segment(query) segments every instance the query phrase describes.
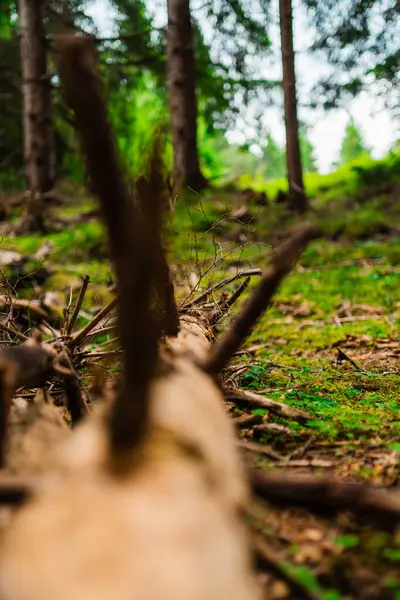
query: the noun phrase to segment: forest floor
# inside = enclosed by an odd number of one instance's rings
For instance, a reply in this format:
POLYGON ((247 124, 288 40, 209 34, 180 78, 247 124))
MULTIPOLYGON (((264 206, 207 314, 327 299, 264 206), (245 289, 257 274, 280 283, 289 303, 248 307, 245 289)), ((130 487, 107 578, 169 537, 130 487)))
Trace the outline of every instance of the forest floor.
MULTIPOLYGON (((355 169, 321 182, 312 193, 310 218, 318 223, 325 236, 309 245, 293 273, 284 282, 274 302, 224 376, 230 384, 253 391, 307 412, 311 418, 300 421, 276 416, 263 409, 245 410, 229 405, 233 418, 256 413, 260 422, 238 431, 246 460, 262 469, 336 476, 352 481, 367 480, 378 485, 400 487, 400 340, 398 332, 400 312, 400 171, 381 161, 363 171, 355 169)), ((273 551, 277 570, 265 578, 270 599, 400 599, 400 527, 384 528, 346 511, 329 518, 305 511, 257 505, 251 517, 273 551)), ((176 207, 166 230, 171 263, 175 272, 178 299, 184 300, 193 288, 200 290, 242 270, 263 267, 288 226, 296 219, 286 204, 278 204, 258 193, 231 187, 209 191, 201 197, 191 193, 175 199, 176 207)), ((61 322, 64 307, 79 290, 82 276, 89 274, 91 281, 80 318, 82 325, 113 296, 109 288, 113 280, 107 256, 105 234, 96 216, 91 213, 94 205, 77 190, 66 185, 60 192, 70 200, 53 211, 57 218, 51 219, 51 232, 45 235, 7 235, 6 225, 0 249, 0 261, 4 266, 4 296, 11 291, 19 297, 38 301, 54 327, 61 322)), ((95 339, 93 349, 113 349, 112 334, 95 339)), ((25 317, 27 330, 35 316, 28 313, 25 317)), ((18 219, 18 210, 11 209, 11 221, 18 219)), ((223 293, 233 290, 238 282, 233 282, 223 293)), ((258 283, 255 275, 248 289, 258 283)), ((227 319, 217 327, 223 329, 227 319)))

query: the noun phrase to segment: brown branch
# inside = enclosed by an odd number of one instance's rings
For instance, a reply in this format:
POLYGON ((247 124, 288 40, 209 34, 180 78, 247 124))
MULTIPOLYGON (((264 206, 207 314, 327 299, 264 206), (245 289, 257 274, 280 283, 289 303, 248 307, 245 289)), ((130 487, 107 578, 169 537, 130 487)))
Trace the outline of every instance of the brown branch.
POLYGON ((318 236, 315 226, 307 225, 297 230, 286 243, 277 251, 258 286, 235 321, 222 338, 215 343, 211 349, 210 354, 204 365, 204 370, 214 377, 220 373, 251 332, 257 321, 269 305, 282 280, 290 273, 309 241, 318 236))
POLYGON ((10 473, 0 471, 0 505, 4 505, 19 506, 32 497, 33 489, 29 482, 19 477, 8 474, 10 473))
POLYGON ((267 473, 253 470, 249 475, 250 484, 254 494, 258 497, 279 506, 305 507, 324 514, 341 510, 351 510, 358 515, 366 516, 380 523, 394 526, 400 522, 400 492, 392 490, 376 488, 367 483, 345 482, 326 477, 300 476, 288 476, 277 473, 267 473))
POLYGON ((337 357, 337 361, 346 361, 354 367, 356 371, 360 372, 366 372, 364 371, 366 370, 361 367, 353 360, 352 360, 339 346, 337 350, 338 354, 337 357))
POLYGON ((186 311, 194 306, 201 304, 207 297, 220 289, 241 278, 245 277, 258 276, 262 275, 262 270, 257 268, 253 269, 248 269, 244 271, 240 272, 221 281, 213 285, 208 288, 198 296, 191 301, 185 302, 181 305, 181 309, 186 311))
POLYGON ((260 415, 255 414, 252 414, 248 415, 242 415, 239 417, 233 419, 233 422, 236 428, 240 430, 243 429, 251 427, 258 424, 262 423, 262 416, 260 415))
POLYGON ((87 341, 100 335, 105 335, 109 333, 114 332, 116 329, 116 324, 112 324, 114 325, 108 325, 99 329, 97 329, 93 331, 86 335, 86 341, 87 341))
POLYGON ((74 113, 93 190, 99 200, 108 232, 111 255, 118 281, 119 326, 123 352, 124 372, 124 384, 121 392, 113 407, 110 423, 110 441, 114 459, 125 453, 130 454, 133 447, 141 442, 147 428, 149 383, 155 372, 158 355, 158 345, 159 329, 152 314, 150 303, 158 255, 152 251, 152 243, 160 234, 160 198, 158 192, 139 199, 145 207, 146 215, 152 214, 152 219, 142 220, 135 209, 129 190, 126 186, 104 103, 100 81, 97 74, 93 40, 88 37, 58 36, 54 41, 61 81, 64 88, 67 101, 74 113))
POLYGON ((263 396, 251 391, 233 388, 225 388, 224 391, 225 400, 231 402, 241 405, 266 409, 267 410, 282 417, 293 419, 303 422, 312 419, 312 415, 301 410, 287 405, 263 396))
POLYGON ((78 376, 75 371, 67 350, 66 349, 58 356, 58 363, 65 368, 64 383, 67 402, 67 407, 71 416, 71 420, 74 425, 79 422, 82 418, 88 414, 88 407, 82 392, 78 376))
POLYGON ((220 303, 215 311, 214 315, 212 319, 212 325, 216 325, 229 311, 230 309, 243 293, 247 288, 250 282, 250 277, 247 277, 230 295, 224 302, 220 303))
POLYGON ((71 348, 76 347, 82 344, 85 340, 88 335, 113 309, 117 304, 117 298, 113 298, 106 306, 101 309, 97 315, 79 331, 67 342, 67 346, 71 348))
POLYGON ((90 279, 87 274, 83 279, 82 285, 79 294, 72 314, 70 319, 69 319, 65 329, 66 335, 71 333, 79 314, 87 289, 90 279))
MULTIPOLYGON (((180 328, 178 311, 175 298, 174 288, 169 267, 166 260, 164 251, 161 240, 161 234, 157 238, 152 240, 152 250, 157 256, 157 271, 155 278, 157 298, 163 334, 169 336, 177 336, 180 328)), ((161 156, 161 141, 159 133, 156 133, 155 141, 148 176, 141 176, 136 182, 135 191, 142 208, 143 215, 142 216, 145 222, 158 217, 150 212, 153 202, 148 201, 149 195, 156 195, 159 199, 160 207, 164 212, 168 205, 168 199, 166 195, 166 187, 163 175, 163 168, 161 156)), ((158 227, 161 231, 161 222, 158 227)))
POLYGON ((0 330, 7 332, 10 336, 14 336, 21 340, 21 341, 25 341, 29 338, 13 327, 8 326, 4 323, 0 321, 0 330))

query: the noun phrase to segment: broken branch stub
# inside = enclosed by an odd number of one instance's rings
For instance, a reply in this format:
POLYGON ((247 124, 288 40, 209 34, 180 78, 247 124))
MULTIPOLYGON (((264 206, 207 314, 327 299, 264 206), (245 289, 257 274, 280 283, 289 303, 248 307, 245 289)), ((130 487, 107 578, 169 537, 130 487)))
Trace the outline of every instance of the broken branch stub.
POLYGON ((294 232, 287 242, 278 249, 260 282, 236 319, 224 335, 212 347, 209 355, 203 365, 204 370, 212 376, 216 376, 225 368, 232 356, 240 347, 252 330, 258 320, 270 304, 273 297, 281 282, 291 271, 308 243, 319 235, 318 231, 314 225, 305 225, 294 232))
POLYGON ((160 235, 161 198, 159 193, 149 194, 139 202, 146 201, 146 206, 140 206, 141 210, 135 210, 133 199, 125 182, 104 102, 100 81, 97 75, 93 41, 89 36, 76 37, 67 35, 54 37, 53 45, 67 102, 73 111, 93 189, 100 202, 109 237, 110 250, 118 281, 119 328, 123 352, 124 382, 120 396, 114 406, 110 421, 110 444, 116 453, 129 451, 144 438, 148 416, 148 387, 156 369, 160 328, 150 308, 151 295, 157 271, 158 253, 148 246, 148 240, 157 240, 160 235), (152 215, 151 219, 141 218, 141 214, 152 215))
MULTIPOLYGON (((165 184, 163 176, 163 167, 161 153, 161 142, 158 132, 155 137, 152 155, 150 161, 150 167, 147 176, 143 175, 136 180, 135 187, 136 196, 143 213, 142 218, 145 222, 157 219, 161 220, 158 226, 160 233, 163 214, 167 205, 165 184), (159 197, 158 212, 152 212, 153 207, 152 197, 159 197)), ((179 317, 171 274, 163 249, 161 235, 157 235, 151 242, 153 246, 151 250, 157 258, 156 263, 158 270, 155 280, 157 305, 156 310, 160 313, 158 317, 161 322, 163 335, 175 337, 179 331, 179 317)))

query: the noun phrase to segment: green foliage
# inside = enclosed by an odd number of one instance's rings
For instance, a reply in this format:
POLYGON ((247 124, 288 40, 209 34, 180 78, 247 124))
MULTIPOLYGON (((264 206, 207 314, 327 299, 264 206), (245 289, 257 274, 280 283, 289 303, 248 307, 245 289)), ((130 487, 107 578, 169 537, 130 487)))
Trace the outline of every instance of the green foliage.
POLYGON ((334 541, 338 545, 343 547, 344 548, 351 548, 355 547, 359 545, 359 540, 358 536, 349 534, 350 535, 344 535, 336 537, 334 541))
POLYGON ((268 180, 274 180, 286 177, 286 159, 285 152, 277 143, 269 132, 266 134, 266 143, 263 147, 263 157, 259 173, 268 180))
POLYGON ((316 32, 316 38, 311 50, 323 52, 333 67, 331 75, 320 82, 316 89, 318 99, 323 102, 325 108, 331 108, 338 105, 343 98, 356 96, 362 89, 370 88, 371 78, 377 82, 387 105, 394 109, 398 109, 399 61, 400 52, 398 31, 400 22, 400 12, 397 0, 325 0, 321 2, 317 0, 304 0, 311 23, 316 32))
POLYGON ((369 151, 366 146, 360 131, 353 119, 351 119, 346 127, 340 151, 340 163, 345 164, 360 157, 369 155, 369 151))
POLYGON ((299 132, 299 137, 301 158, 303 171, 304 173, 317 172, 316 162, 314 154, 314 148, 308 136, 308 132, 306 126, 301 126, 299 132))

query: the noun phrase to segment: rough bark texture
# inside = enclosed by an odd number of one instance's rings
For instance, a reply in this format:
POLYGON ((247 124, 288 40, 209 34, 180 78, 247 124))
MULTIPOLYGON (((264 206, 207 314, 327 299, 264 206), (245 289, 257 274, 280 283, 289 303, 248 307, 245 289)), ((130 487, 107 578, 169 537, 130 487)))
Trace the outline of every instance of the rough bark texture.
MULTIPOLYGON (((51 112, 51 93, 50 82, 47 76, 47 65, 46 38, 43 19, 44 4, 42 0, 20 0, 19 5, 20 31, 20 42, 22 73, 23 116, 24 138, 24 152, 26 175, 28 188, 33 197, 40 193, 47 192, 53 187, 54 179, 54 160, 51 112)), ((33 202, 33 209, 37 210, 37 203, 33 202)))
POLYGON ((281 46, 282 57, 283 73, 284 108, 285 116, 286 138, 286 152, 288 179, 290 196, 295 208, 300 212, 304 212, 307 208, 307 199, 304 191, 298 128, 296 88, 294 48, 293 49, 292 0, 279 0, 280 18, 281 46))
POLYGON ((206 187, 207 182, 200 170, 197 142, 197 108, 193 36, 190 13, 189 0, 168 0, 167 58, 171 115, 173 139, 174 159, 174 179, 175 189, 186 185, 198 191, 206 187))

